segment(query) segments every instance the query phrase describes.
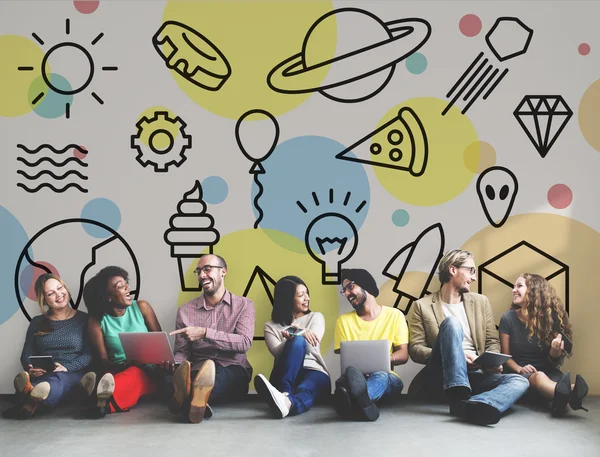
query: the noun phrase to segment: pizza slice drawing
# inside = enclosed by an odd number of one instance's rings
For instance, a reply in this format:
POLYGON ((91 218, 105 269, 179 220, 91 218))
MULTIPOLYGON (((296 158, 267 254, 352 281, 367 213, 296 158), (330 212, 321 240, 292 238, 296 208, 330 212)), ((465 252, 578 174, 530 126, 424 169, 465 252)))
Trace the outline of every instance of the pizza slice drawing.
POLYGON ((414 110, 409 107, 402 107, 395 116, 371 133, 361 139, 343 151, 336 155, 337 159, 352 161, 404 171, 408 171, 412 175, 416 177, 420 176, 425 172, 428 159, 428 142, 424 126, 414 110))

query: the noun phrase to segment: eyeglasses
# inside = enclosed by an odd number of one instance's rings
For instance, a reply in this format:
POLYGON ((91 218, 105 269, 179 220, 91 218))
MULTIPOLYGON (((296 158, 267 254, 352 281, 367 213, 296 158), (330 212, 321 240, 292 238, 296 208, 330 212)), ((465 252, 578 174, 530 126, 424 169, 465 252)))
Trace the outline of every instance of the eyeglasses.
POLYGON ((206 265, 201 268, 197 268, 193 271, 195 275, 199 275, 201 271, 207 274, 211 272, 213 268, 217 268, 221 269, 225 267, 222 266, 208 265, 206 265))
POLYGON ((352 281, 350 282, 340 290, 340 294, 344 296, 346 292, 350 290, 354 287, 355 281, 352 281))
POLYGON ((462 266, 455 266, 458 268, 463 268, 469 270, 470 274, 473 275, 477 272, 476 267, 462 266))

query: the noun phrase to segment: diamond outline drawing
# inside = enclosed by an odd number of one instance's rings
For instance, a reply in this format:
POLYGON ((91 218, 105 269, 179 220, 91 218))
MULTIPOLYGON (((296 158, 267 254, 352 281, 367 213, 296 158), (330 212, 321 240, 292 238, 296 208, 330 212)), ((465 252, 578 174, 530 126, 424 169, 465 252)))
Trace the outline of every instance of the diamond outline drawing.
POLYGON ((513 113, 519 123, 542 158, 545 158, 551 148, 573 115, 574 114, 561 95, 526 95, 517 107, 513 113), (556 128, 557 123, 552 120, 562 116, 560 123, 556 128))

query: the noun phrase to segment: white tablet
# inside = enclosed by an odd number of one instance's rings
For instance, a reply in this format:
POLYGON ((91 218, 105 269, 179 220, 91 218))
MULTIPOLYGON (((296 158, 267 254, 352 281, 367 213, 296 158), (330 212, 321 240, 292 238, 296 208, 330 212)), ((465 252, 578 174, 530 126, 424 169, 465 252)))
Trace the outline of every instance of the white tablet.
POLYGON ((497 366, 502 365, 511 358, 511 355, 486 351, 472 362, 485 368, 497 366))
POLYGON ((173 352, 166 332, 126 332, 118 334, 127 360, 133 360, 142 364, 161 364, 164 360, 174 364, 173 352))

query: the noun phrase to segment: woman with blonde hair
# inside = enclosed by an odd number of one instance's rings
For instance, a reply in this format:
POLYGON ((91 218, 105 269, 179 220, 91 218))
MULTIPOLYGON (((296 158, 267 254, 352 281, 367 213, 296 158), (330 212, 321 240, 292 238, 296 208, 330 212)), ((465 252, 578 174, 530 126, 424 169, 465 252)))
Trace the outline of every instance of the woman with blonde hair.
POLYGON ((28 328, 20 362, 25 370, 18 373, 14 380, 15 390, 20 404, 16 407, 4 412, 2 416, 24 419, 33 416, 39 406, 52 409, 62 401, 81 383, 89 396, 93 390, 95 382, 95 373, 85 374, 92 360, 91 352, 87 338, 88 315, 72 308, 70 301, 71 295, 67 286, 58 276, 51 274, 43 274, 36 279, 34 289, 42 315, 33 317, 28 328), (52 356, 53 367, 33 367, 32 356, 52 356))
POLYGON ((513 290, 513 302, 510 310, 502 316, 499 328, 502 353, 513 355, 506 365, 507 369, 528 378, 530 389, 539 394, 544 399, 552 402, 551 410, 553 417, 560 417, 566 413, 568 404, 574 410, 583 409, 587 411, 582 405, 582 401, 588 392, 588 385, 578 373, 573 387, 570 381, 570 372, 562 373, 559 368, 570 351, 572 332, 567 312, 552 286, 541 275, 525 273, 517 278, 513 290), (565 350, 566 342, 568 351, 565 350))

